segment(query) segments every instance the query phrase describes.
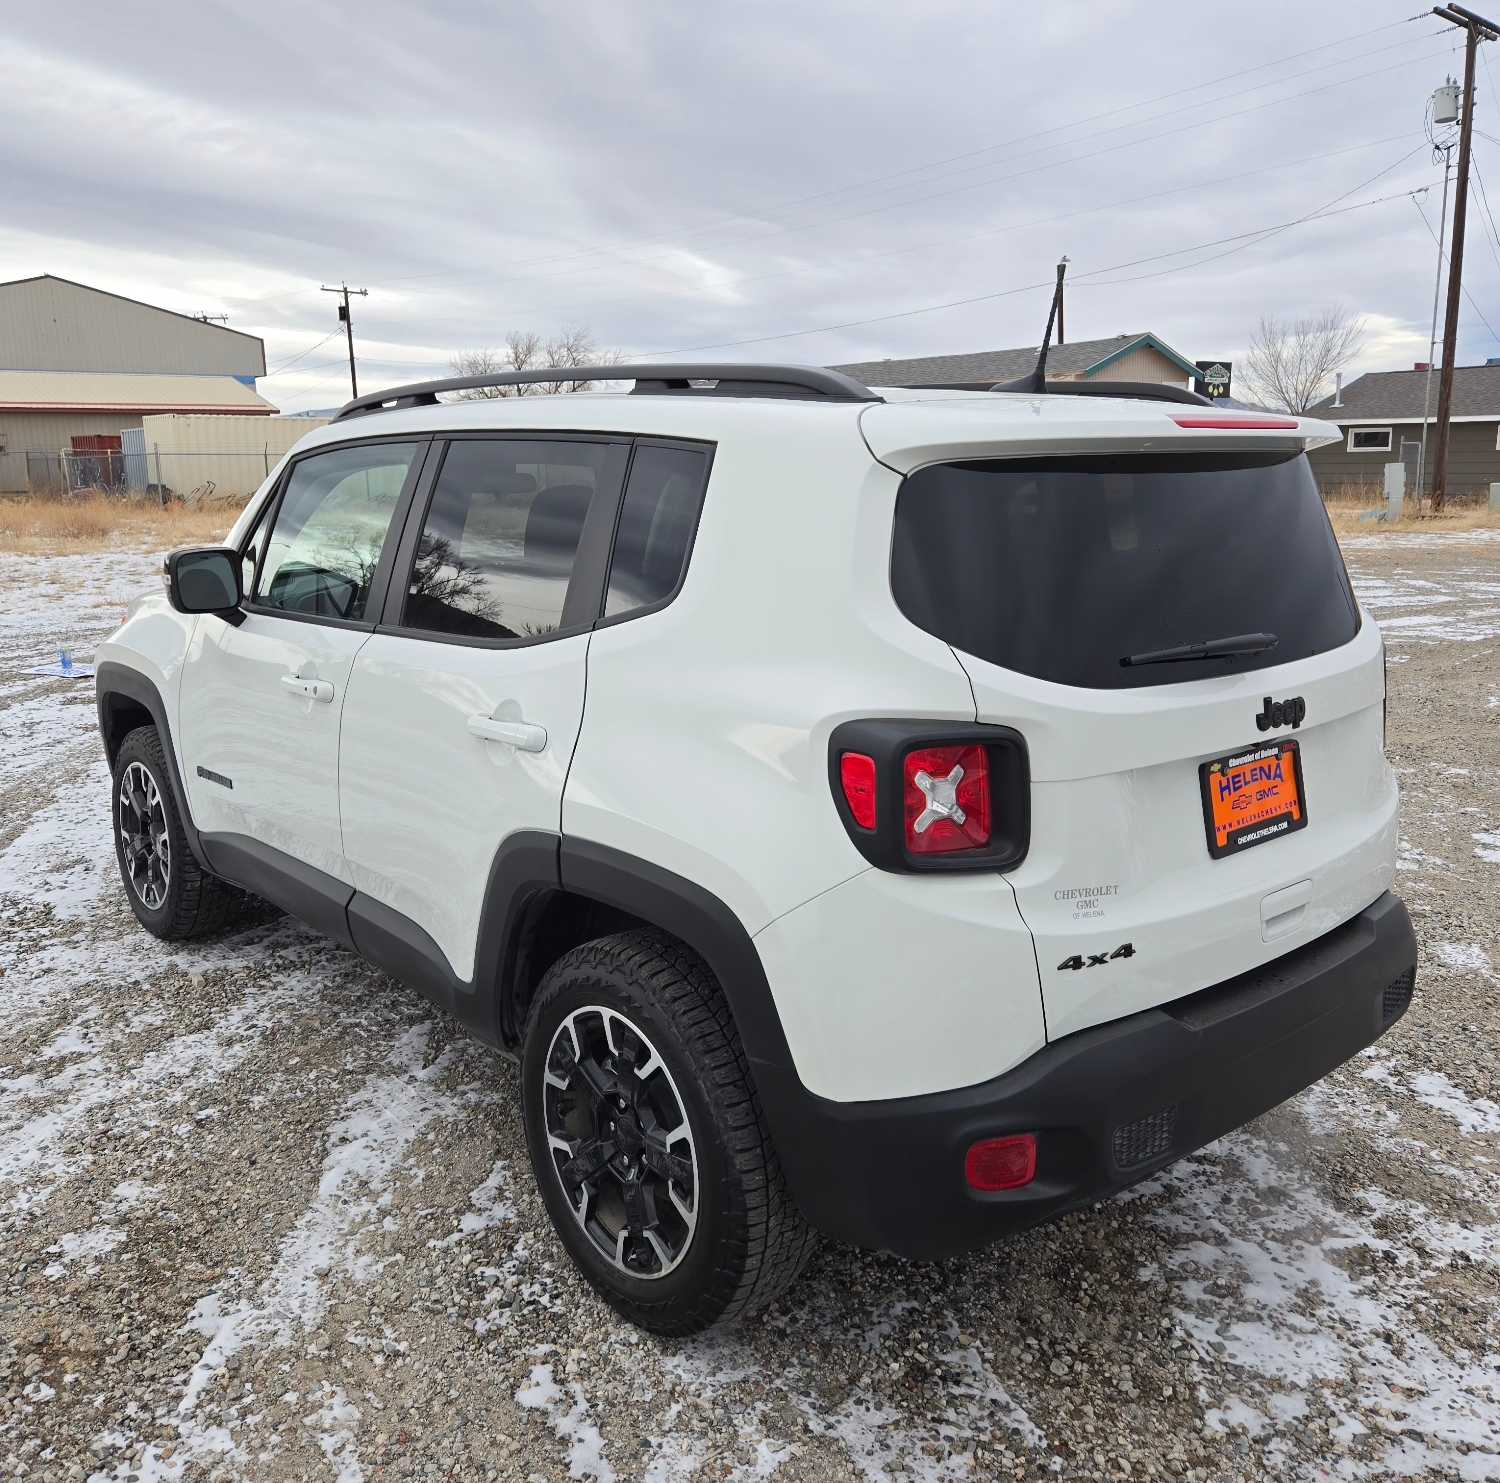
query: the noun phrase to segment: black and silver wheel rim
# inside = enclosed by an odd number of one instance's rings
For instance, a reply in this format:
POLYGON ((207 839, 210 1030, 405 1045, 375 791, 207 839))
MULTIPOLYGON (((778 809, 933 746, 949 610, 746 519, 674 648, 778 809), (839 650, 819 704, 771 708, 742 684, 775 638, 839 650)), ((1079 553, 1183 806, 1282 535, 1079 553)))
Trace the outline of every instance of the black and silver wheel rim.
POLYGON ((131 762, 121 776, 118 798, 118 826, 125 873, 138 900, 149 910, 159 910, 165 902, 171 871, 170 837, 162 796, 155 780, 147 768, 139 762, 131 762))
POLYGON ((647 1035, 625 1015, 603 1006, 586 1006, 570 1012, 553 1033, 544 1066, 543 1109, 548 1148, 556 1176, 579 1226, 604 1259, 632 1279, 655 1279, 667 1275, 681 1263, 691 1246, 699 1208, 699 1174, 695 1143, 684 1103, 669 1069, 647 1035))

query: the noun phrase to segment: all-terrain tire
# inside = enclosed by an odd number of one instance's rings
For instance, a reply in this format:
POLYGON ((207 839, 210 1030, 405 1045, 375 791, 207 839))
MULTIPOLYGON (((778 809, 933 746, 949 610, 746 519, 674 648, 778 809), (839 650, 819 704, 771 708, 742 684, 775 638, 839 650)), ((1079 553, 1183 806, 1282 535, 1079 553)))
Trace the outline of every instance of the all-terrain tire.
POLYGON ((523 1103, 529 1151, 540 1191, 559 1236, 591 1285, 623 1316, 645 1329, 668 1336, 688 1335, 768 1305, 795 1281, 815 1248, 816 1238, 789 1194, 726 999, 704 961, 668 933, 635 929, 588 942, 564 954, 546 973, 529 1009, 522 1059, 523 1103), (581 1223, 548 1138, 548 1059, 571 1016, 595 1014, 595 1006, 618 1015, 615 1034, 628 1039, 636 1026, 660 1057, 689 1126, 696 1166, 696 1223, 675 1267, 653 1276, 634 1277, 604 1255, 581 1223))
POLYGON ((203 870, 189 848, 171 783, 171 774, 155 726, 142 726, 127 734, 114 762, 111 796, 111 813, 116 853, 126 897, 138 921, 159 939, 176 940, 205 936, 225 928, 246 900, 236 888, 203 870), (122 799, 122 785, 128 774, 136 780, 147 776, 151 785, 141 793, 149 798, 150 831, 130 831, 123 824, 139 822, 122 799), (145 878, 139 868, 132 874, 129 839, 151 833, 153 846, 164 837, 165 851, 158 851, 149 886, 139 884, 145 878))

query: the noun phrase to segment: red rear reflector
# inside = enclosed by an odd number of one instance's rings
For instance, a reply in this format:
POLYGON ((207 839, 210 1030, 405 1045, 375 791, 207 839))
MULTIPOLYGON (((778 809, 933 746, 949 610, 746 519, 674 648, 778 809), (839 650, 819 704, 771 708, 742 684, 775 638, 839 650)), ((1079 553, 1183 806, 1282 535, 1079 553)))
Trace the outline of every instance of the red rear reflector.
POLYGON ((1247 429, 1270 430, 1298 430, 1299 422, 1293 419, 1277 418, 1191 416, 1174 416, 1172 420, 1179 426, 1186 429, 1219 429, 1224 430, 1247 429))
POLYGON ((948 853, 986 847, 991 837, 991 817, 988 754, 981 746, 920 747, 906 754, 903 764, 906 849, 915 854, 948 853))
POLYGON ((981 1192, 993 1192, 1023 1187, 1033 1181, 1036 1175, 1037 1147, 1035 1135, 1030 1133, 983 1140, 970 1146, 965 1159, 965 1176, 970 1187, 981 1192))
POLYGON ((877 822, 877 798, 876 765, 872 757, 862 753, 846 752, 840 756, 840 781, 844 797, 854 821, 862 829, 875 830, 877 822))

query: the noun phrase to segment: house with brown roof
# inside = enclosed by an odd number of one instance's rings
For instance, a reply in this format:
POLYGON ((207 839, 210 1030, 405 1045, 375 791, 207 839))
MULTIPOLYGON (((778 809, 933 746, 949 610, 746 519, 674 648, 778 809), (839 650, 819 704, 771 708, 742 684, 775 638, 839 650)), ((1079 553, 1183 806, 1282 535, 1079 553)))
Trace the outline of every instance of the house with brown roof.
MULTIPOLYGON (((1405 371, 1367 373, 1310 408, 1308 414, 1337 424, 1344 434, 1342 442, 1312 450, 1308 455, 1325 497, 1338 490, 1359 487, 1372 492, 1382 487, 1386 463, 1404 462, 1408 469, 1408 490, 1414 490, 1425 417, 1428 434, 1425 483, 1430 487, 1434 456, 1433 443, 1440 371, 1421 365, 1405 371)), ((1487 493, 1489 484, 1500 480, 1500 362, 1454 368, 1447 488, 1454 498, 1487 493)))

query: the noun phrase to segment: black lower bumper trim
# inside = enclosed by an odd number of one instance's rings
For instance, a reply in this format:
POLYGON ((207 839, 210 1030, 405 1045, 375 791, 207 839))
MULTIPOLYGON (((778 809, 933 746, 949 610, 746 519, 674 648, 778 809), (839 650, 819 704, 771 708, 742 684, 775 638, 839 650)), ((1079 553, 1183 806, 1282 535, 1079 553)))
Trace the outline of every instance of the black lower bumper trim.
POLYGON ((802 1088, 789 1067, 755 1066, 763 1097, 787 1111, 787 1100, 798 1102, 799 1137, 778 1148, 794 1194, 811 1222, 835 1238, 924 1260, 960 1253, 1128 1186, 1294 1095, 1372 1043, 1406 1010, 1414 981, 1417 948, 1405 905, 1388 893, 1346 924, 1281 958, 1192 996, 1066 1037, 990 1082, 946 1093, 876 1102, 838 1103, 815 1097, 802 1088), (1024 1189, 986 1195, 969 1190, 963 1175, 965 1150, 977 1139, 1017 1132, 1038 1134, 1038 1178, 1024 1189))

